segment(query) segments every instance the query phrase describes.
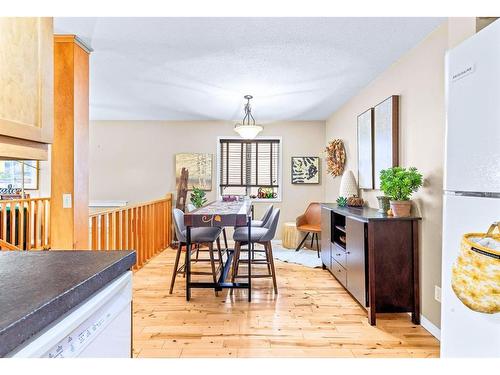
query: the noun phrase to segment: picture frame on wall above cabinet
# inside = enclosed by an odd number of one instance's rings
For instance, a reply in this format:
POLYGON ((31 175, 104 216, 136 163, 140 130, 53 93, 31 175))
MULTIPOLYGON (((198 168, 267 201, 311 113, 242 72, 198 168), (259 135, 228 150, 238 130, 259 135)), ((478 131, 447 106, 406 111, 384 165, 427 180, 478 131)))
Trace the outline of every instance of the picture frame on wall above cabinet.
POLYGON ((320 158, 312 156, 302 156, 300 157, 291 157, 291 184, 320 184, 320 158))
POLYGON ((380 171, 386 169, 398 166, 399 162, 399 144, 398 140, 399 134, 399 95, 392 95, 374 107, 373 142, 374 151, 373 162, 374 189, 380 189, 380 171))
POLYGON ((360 189, 373 189, 374 185, 373 170, 373 122, 374 112, 373 108, 371 108, 364 112, 357 117, 357 133, 358 155, 358 185, 360 189))

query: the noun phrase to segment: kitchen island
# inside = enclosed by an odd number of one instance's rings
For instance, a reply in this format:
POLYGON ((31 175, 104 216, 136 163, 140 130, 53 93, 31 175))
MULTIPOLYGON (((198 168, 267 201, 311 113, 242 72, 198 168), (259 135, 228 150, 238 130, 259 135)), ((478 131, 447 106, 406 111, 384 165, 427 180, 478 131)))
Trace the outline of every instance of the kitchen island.
MULTIPOLYGON (((52 251, 23 251, 0 252, 0 357, 51 357, 78 356, 86 352, 88 356, 100 356, 98 352, 92 351, 90 344, 96 340, 105 341, 109 335, 107 328, 112 327, 119 321, 127 323, 126 331, 130 331, 122 339, 131 341, 131 275, 130 269, 136 262, 136 251, 110 251, 106 252, 86 251, 52 251)), ((101 354, 106 355, 105 349, 101 354)))

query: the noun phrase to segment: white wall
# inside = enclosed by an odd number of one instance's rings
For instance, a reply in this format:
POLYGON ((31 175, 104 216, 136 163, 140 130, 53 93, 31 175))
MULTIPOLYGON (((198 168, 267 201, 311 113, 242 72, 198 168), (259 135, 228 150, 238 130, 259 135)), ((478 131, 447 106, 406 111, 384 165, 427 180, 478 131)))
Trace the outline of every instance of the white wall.
MULTIPOLYGON (((160 198, 169 192, 175 192, 175 154, 183 152, 205 152, 214 154, 214 166, 211 192, 207 192, 208 200, 216 199, 216 162, 217 136, 234 136, 233 123, 216 121, 92 121, 90 125, 90 200, 125 200, 131 203, 160 198)), ((305 210, 308 203, 314 201, 321 202, 324 198, 324 168, 321 164, 322 175, 320 185, 292 185, 290 179, 290 165, 292 156, 318 156, 323 159, 325 128, 325 121, 296 121, 292 122, 277 122, 265 124, 262 136, 282 136, 283 167, 282 186, 282 202, 274 205, 281 208, 281 222, 292 221, 305 210)), ((259 202, 256 206, 256 218, 262 214, 267 204, 259 202)))

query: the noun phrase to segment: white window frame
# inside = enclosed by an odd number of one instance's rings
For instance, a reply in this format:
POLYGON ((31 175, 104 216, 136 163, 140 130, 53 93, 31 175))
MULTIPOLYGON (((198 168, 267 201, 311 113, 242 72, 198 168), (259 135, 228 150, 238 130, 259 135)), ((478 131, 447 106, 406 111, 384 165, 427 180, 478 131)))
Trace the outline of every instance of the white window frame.
MULTIPOLYGON (((279 140, 280 145, 279 150, 279 157, 278 180, 278 197, 270 199, 263 199, 255 198, 251 201, 258 202, 264 202, 277 203, 282 202, 282 185, 283 177, 282 179, 283 171, 283 144, 281 136, 262 136, 254 138, 254 140, 279 140)), ((216 164, 216 169, 217 181, 216 179, 217 197, 218 199, 222 199, 221 191, 220 186, 220 180, 221 176, 219 167, 221 162, 220 157, 220 140, 241 140, 241 137, 235 136, 218 136, 217 139, 216 164)))

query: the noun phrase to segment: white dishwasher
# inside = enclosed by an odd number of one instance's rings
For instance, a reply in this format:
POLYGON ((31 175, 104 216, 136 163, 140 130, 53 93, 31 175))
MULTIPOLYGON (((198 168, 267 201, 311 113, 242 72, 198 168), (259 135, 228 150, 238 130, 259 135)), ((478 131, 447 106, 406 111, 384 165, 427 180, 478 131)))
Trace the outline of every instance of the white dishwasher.
POLYGON ((132 313, 131 309, 132 293, 132 272, 128 271, 114 280, 105 287, 71 310, 37 335, 20 346, 10 353, 6 357, 31 358, 63 358, 76 357, 99 358, 130 358, 132 347, 132 313))

